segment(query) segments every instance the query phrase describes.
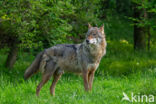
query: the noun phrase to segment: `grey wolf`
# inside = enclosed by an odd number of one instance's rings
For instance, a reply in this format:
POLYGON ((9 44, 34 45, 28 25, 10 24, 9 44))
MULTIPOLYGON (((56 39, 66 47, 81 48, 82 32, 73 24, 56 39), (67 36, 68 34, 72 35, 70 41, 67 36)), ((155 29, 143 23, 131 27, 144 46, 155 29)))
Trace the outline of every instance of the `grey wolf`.
POLYGON ((38 54, 32 64, 28 67, 26 71, 25 70, 24 78, 27 79, 34 74, 39 71, 42 72, 42 79, 38 86, 37 87, 36 91, 36 95, 39 96, 40 90, 45 83, 53 76, 53 80, 50 90, 51 95, 55 95, 55 88, 56 84, 64 72, 69 72, 81 74, 84 82, 84 85, 85 91, 88 91, 92 89, 92 85, 94 77, 94 74, 99 65, 101 59, 106 53, 106 42, 104 30, 104 25, 98 28, 99 27, 92 27, 89 23, 88 27, 88 31, 86 34, 86 39, 80 44, 59 44, 50 48, 46 49, 38 54))

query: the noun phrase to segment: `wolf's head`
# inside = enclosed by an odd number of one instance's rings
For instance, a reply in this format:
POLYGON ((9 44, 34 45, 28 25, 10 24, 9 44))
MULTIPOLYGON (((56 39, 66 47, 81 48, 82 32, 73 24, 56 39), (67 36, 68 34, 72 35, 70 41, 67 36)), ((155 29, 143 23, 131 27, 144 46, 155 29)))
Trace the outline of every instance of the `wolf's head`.
POLYGON ((85 41, 86 45, 98 46, 99 45, 103 42, 105 41, 104 25, 102 25, 102 26, 98 28, 99 27, 92 27, 89 23, 88 25, 88 32, 87 32, 85 41))

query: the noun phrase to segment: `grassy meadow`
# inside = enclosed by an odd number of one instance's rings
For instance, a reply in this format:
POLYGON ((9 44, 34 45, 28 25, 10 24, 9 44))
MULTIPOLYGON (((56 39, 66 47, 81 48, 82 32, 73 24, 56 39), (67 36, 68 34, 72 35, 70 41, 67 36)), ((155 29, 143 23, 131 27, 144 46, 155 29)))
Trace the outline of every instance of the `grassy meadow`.
POLYGON ((121 101, 123 96, 123 92, 130 95, 132 92, 136 94, 141 94, 139 95, 145 94, 150 95, 148 94, 156 95, 156 63, 154 53, 148 53, 142 54, 130 52, 127 51, 127 57, 125 51, 121 52, 111 55, 108 50, 108 55, 102 59, 102 61, 96 73, 92 91, 88 93, 84 91, 82 78, 79 76, 71 74, 64 74, 61 79, 58 83, 56 87, 56 96, 54 97, 50 95, 49 88, 51 84, 52 79, 41 89, 40 97, 36 97, 35 92, 37 86, 41 78, 40 74, 35 75, 26 82, 23 78, 24 70, 26 69, 34 58, 34 57, 27 53, 20 55, 14 67, 11 71, 3 67, 6 58, 5 51, 1 51, 0 60, 1 58, 0 69, 0 104, 96 104, 94 103, 103 104, 129 104, 129 101, 121 101))
MULTIPOLYGON (((25 69, 30 65, 32 61, 35 57, 31 53, 19 52, 18 58, 16 63, 13 69, 9 71, 3 66, 7 56, 6 54, 9 49, 0 50, 0 104, 130 104, 133 102, 126 101, 122 101, 124 91, 130 98, 132 92, 138 95, 153 95, 156 97, 156 49, 155 44, 151 46, 151 52, 134 52, 133 47, 131 27, 125 27, 129 25, 117 21, 113 23, 110 22, 109 25, 111 24, 112 28, 116 28, 116 30, 123 28, 123 31, 118 31, 106 29, 106 33, 108 33, 107 38, 108 47, 107 48, 107 55, 103 58, 99 67, 96 72, 95 79, 94 78, 93 88, 91 92, 84 92, 83 82, 81 76, 70 74, 64 74, 61 78, 56 86, 55 97, 50 95, 50 86, 52 82, 52 78, 41 90, 39 98, 35 95, 36 87, 41 79, 40 73, 36 74, 28 80, 26 82, 23 77, 25 69), (118 27, 119 24, 123 24, 123 27, 118 27), (127 34, 124 33, 127 32, 127 34)), ((156 104, 156 98, 154 102, 149 104, 156 104)), ((147 104, 144 99, 144 101, 142 104, 147 104)), ((141 104, 136 102, 132 103, 141 104)))

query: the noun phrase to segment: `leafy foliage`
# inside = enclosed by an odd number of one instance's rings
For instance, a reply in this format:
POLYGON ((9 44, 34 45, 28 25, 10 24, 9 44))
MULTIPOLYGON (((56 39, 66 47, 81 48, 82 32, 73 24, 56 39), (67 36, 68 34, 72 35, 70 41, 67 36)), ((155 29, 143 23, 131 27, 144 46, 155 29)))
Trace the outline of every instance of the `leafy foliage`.
POLYGON ((69 43, 78 43, 84 40, 85 34, 87 30, 87 25, 89 21, 93 26, 99 26, 104 23, 105 25, 105 29, 107 40, 111 42, 115 40, 119 41, 122 40, 126 40, 131 43, 133 42, 133 26, 135 21, 135 25, 142 27, 150 27, 151 37, 151 44, 155 44, 154 37, 155 39, 155 30, 154 30, 156 26, 155 22, 156 12, 156 4, 155 0, 139 0, 125 0, 127 1, 119 0, 62 0, 58 0, 60 1, 54 0, 1 0, 0 3, 0 48, 3 48, 6 43, 8 46, 16 43, 20 48, 21 50, 25 49, 32 50, 33 54, 35 50, 39 51, 45 48, 50 47, 56 44, 69 43), (136 8, 142 13, 139 18, 133 18, 133 9, 134 5, 132 4, 136 4, 136 8), (142 15, 144 15, 143 8, 149 16, 145 19, 142 15))
MULTIPOLYGON (((62 43, 66 42, 67 40, 72 42, 71 40, 66 37, 77 36, 76 34, 79 34, 83 32, 87 29, 86 26, 87 22, 92 20, 94 17, 94 23, 95 21, 94 9, 91 8, 89 4, 89 1, 85 2, 76 2, 78 1, 73 2, 69 0, 65 1, 41 0, 39 1, 35 0, 21 0, 19 1, 15 0, 9 1, 11 0, 0 1, 0 19, 1 25, 0 27, 2 31, 6 31, 4 33, 10 37, 15 37, 19 42, 21 47, 25 48, 28 47, 28 48, 41 46, 48 47, 55 44, 62 43), (88 4, 87 6, 83 6, 87 4, 88 4), (85 12, 88 11, 87 13, 85 12)), ((83 35, 78 36, 83 38, 83 35)))

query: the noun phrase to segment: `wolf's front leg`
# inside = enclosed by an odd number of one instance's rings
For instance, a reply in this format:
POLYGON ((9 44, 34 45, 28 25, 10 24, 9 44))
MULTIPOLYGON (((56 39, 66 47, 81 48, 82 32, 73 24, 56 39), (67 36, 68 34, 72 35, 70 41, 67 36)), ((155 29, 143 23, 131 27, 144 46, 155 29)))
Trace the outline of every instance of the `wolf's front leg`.
POLYGON ((82 72, 82 76, 83 78, 85 91, 88 91, 89 90, 88 79, 88 72, 89 71, 85 70, 82 72))
POLYGON ((92 85, 93 83, 95 70, 91 70, 88 74, 88 78, 89 88, 90 91, 92 89, 92 85))

